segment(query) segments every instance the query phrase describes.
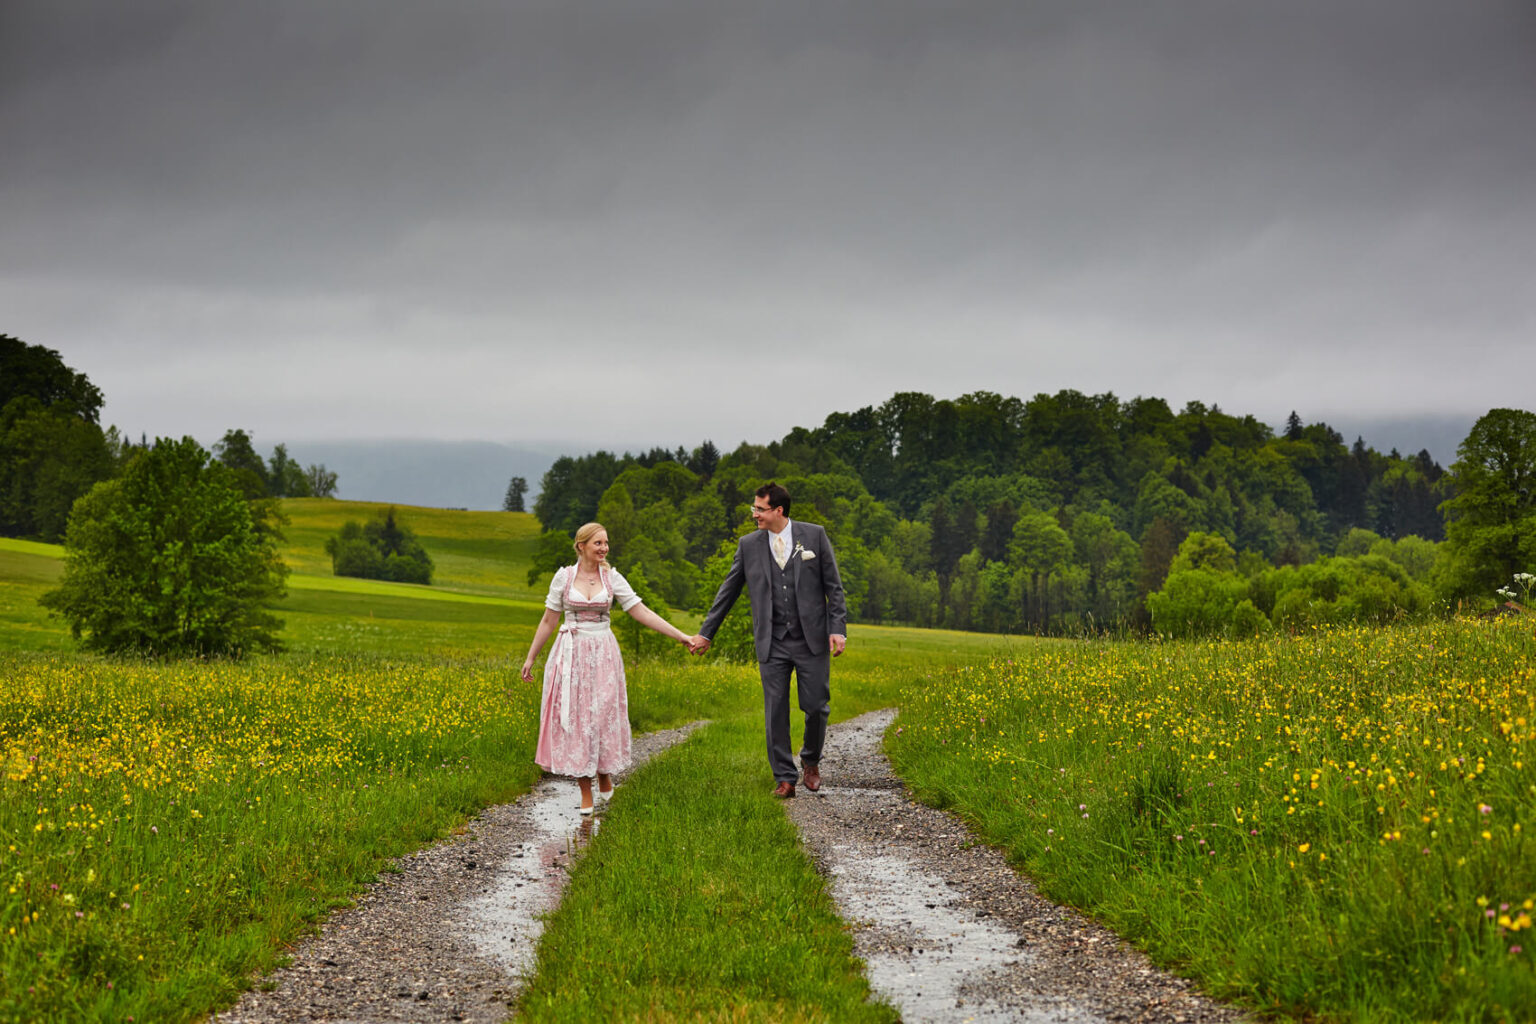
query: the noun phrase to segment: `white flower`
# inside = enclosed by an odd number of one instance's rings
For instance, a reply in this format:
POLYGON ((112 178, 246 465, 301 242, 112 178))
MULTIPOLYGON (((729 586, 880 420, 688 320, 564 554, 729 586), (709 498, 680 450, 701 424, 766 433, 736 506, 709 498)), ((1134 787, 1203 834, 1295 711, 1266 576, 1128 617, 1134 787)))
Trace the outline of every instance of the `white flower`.
POLYGON ((1511 600, 1515 597, 1515 593, 1510 589, 1506 587, 1501 587, 1496 592, 1507 599, 1511 600))
POLYGON ((816 558, 814 552, 805 550, 801 544, 797 542, 795 546, 794 553, 804 560, 811 560, 816 558))
POLYGON ((1514 575, 1514 579, 1518 582, 1525 584, 1536 583, 1536 575, 1521 572, 1514 575))

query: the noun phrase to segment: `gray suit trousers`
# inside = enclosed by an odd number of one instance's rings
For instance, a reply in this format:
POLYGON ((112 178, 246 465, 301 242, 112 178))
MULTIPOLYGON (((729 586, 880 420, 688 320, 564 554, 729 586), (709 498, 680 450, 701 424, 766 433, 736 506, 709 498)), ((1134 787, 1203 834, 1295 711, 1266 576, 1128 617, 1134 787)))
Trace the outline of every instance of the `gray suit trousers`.
POLYGON ((800 763, 815 765, 820 763, 830 709, 830 652, 814 654, 801 636, 772 641, 769 658, 759 663, 764 697, 766 738, 769 762, 776 781, 796 783, 799 774, 791 754, 789 688, 791 672, 796 678, 798 704, 806 719, 800 763))

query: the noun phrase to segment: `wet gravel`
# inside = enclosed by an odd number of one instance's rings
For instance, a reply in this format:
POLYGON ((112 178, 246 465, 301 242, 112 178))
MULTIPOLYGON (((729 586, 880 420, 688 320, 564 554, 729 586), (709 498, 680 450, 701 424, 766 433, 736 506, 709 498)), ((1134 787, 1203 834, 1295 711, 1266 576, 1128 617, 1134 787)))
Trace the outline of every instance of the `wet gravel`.
POLYGON ((828 876, 840 914, 850 922, 856 951, 865 961, 873 990, 899 1008, 906 1024, 922 1021, 1139 1022, 1223 1022, 1247 1020, 1243 1013, 1205 997, 1188 981, 1155 968, 1145 956, 1081 915, 1041 897, 1028 879, 1011 870, 1000 852, 981 843, 957 817, 910 801, 881 749, 881 740, 896 711, 887 708, 831 727, 821 765, 824 786, 815 795, 802 788, 784 805, 818 867, 828 876))
MULTIPOLYGON (((895 712, 889 708, 831 727, 822 764, 824 786, 816 795, 802 788, 785 806, 813 859, 825 874, 876 992, 899 1008, 906 1024, 923 1021, 1132 1022, 1209 1023, 1246 1020, 1242 1013, 1204 997, 1188 981, 1159 970, 1110 932, 1043 897, 955 817, 910 801, 880 747, 895 712)), ((603 820, 579 817, 575 782, 547 777, 533 792, 513 803, 488 808, 447 840, 405 857, 291 952, 291 963, 263 979, 232 1008, 211 1018, 226 1024, 505 1021, 531 967, 544 913, 557 905, 573 860, 603 820)), ((635 768, 702 724, 635 737, 635 768)))
MULTIPOLYGON (((354 904, 329 916, 318 935, 300 942, 291 953, 291 964, 262 979, 232 1008, 211 1017, 222 1024, 272 1024, 276 1022, 504 1022, 530 967, 543 913, 557 904, 574 858, 602 821, 578 816, 579 793, 574 781, 549 777, 519 801, 486 809, 445 841, 402 858, 359 896, 354 904)), ((632 771, 655 754, 680 741, 703 722, 634 737, 632 771)), ((620 786, 628 772, 615 776, 620 786)))

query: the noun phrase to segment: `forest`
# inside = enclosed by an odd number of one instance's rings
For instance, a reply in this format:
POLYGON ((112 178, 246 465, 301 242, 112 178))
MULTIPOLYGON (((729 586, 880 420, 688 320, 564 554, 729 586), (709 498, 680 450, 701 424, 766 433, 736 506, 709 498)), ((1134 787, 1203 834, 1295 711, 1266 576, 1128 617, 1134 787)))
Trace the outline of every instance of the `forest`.
POLYGON ((774 478, 793 495, 792 517, 820 523, 832 532, 854 621, 1049 634, 1149 629, 1165 635, 1252 633, 1332 622, 1383 621, 1447 610, 1463 600, 1490 604, 1497 588, 1536 563, 1536 415, 1495 409, 1478 421, 1449 472, 1424 452, 1382 454, 1357 437, 1352 444, 1325 423, 1304 424, 1294 412, 1280 430, 1194 401, 1175 413, 1162 398, 1121 399, 1066 390, 1025 400, 984 391, 949 400, 913 392, 896 394, 880 406, 830 414, 819 427, 795 427, 776 442, 720 453, 713 444, 623 456, 604 451, 558 459, 545 476, 533 509, 545 531, 537 571, 548 572, 568 558, 570 533, 592 518, 609 527, 613 562, 676 607, 703 608, 729 564, 736 539, 752 527, 746 509, 757 486, 774 478))

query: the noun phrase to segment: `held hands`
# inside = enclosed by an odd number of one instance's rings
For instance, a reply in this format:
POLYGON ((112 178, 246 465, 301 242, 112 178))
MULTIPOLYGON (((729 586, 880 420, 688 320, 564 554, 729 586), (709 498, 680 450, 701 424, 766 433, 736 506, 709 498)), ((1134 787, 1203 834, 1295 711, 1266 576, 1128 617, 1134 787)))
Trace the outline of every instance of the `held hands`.
POLYGON ((701 655, 708 651, 712 642, 701 634, 691 637, 687 638, 682 641, 692 654, 701 655))

